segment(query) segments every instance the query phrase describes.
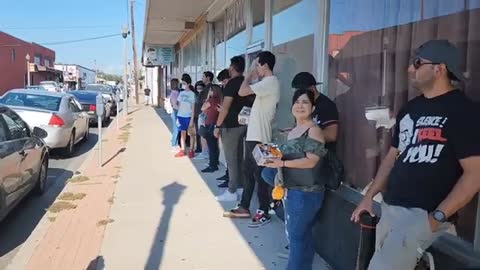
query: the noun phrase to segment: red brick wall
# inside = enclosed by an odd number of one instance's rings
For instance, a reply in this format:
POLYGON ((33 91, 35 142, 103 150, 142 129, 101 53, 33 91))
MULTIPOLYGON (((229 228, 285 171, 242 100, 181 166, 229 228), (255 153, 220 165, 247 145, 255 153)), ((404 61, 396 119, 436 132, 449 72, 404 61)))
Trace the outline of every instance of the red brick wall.
MULTIPOLYGON (((26 79, 27 67, 25 56, 30 53, 30 62, 33 63, 36 54, 42 56, 42 60, 41 65, 44 65, 44 58, 50 58, 50 66, 52 69, 55 61, 55 53, 54 51, 34 43, 29 43, 2 32, 0 32, 0 95, 11 89, 24 87, 26 79), (12 54, 14 50, 15 58, 13 59, 12 54)), ((31 72, 32 79, 31 84, 38 84, 40 81, 45 80, 53 76, 49 74, 41 73, 31 72)))

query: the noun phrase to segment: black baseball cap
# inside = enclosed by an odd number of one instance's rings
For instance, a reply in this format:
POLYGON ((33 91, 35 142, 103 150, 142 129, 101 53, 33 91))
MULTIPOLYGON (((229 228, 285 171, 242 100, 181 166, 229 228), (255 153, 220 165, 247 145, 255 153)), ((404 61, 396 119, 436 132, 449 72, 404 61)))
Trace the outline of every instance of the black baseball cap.
POLYGON ((318 82, 317 82, 315 78, 311 73, 307 72, 301 72, 297 74, 296 74, 291 83, 292 88, 298 89, 303 88, 308 88, 312 86, 322 84, 318 82))
POLYGON ((447 40, 430 40, 422 45, 416 50, 415 55, 424 59, 426 59, 435 63, 441 63, 445 64, 448 70, 455 76, 457 81, 461 81, 466 80, 460 68, 460 53, 458 49, 451 43, 447 40))

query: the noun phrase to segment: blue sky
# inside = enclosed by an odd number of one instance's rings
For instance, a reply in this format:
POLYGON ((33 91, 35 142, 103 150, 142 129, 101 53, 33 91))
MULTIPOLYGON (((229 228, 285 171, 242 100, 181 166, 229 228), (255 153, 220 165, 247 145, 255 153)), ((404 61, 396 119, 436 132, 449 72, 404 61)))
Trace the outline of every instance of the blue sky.
MULTIPOLYGON (((43 43, 48 42, 66 41, 121 33, 121 27, 127 23, 127 0, 84 0, 75 2, 59 0, 15 0, 3 5, 0 9, 0 30, 29 42, 43 43)), ((56 51, 56 62, 78 64, 93 69, 95 59, 97 68, 108 73, 122 74, 123 60, 123 45, 122 36, 68 44, 45 46, 56 51)), ((135 23, 138 55, 141 56, 144 27, 145 4, 147 0, 136 0, 134 5, 135 9, 135 23)), ((132 59, 132 49, 130 36, 128 42, 128 58, 132 59)))

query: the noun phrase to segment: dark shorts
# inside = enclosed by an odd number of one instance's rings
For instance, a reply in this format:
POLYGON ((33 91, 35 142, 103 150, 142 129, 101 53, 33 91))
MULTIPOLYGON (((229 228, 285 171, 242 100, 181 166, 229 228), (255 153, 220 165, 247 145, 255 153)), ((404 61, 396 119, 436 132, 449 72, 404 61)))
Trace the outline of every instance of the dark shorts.
POLYGON ((177 117, 179 124, 179 129, 182 131, 186 131, 188 130, 191 118, 192 117, 177 117))

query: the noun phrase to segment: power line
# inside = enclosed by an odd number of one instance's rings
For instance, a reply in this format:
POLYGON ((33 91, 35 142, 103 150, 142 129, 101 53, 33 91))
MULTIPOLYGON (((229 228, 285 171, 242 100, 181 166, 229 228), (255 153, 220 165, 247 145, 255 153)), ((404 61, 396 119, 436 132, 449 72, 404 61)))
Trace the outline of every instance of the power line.
POLYGON ((63 29, 87 29, 106 28, 110 28, 117 27, 117 25, 94 25, 90 26, 45 26, 25 27, 5 27, 1 29, 8 30, 39 30, 46 29, 44 30, 63 29))
POLYGON ((101 39, 106 38, 117 36, 119 36, 122 34, 110 34, 112 35, 107 35, 103 36, 88 38, 75 40, 65 41, 51 42, 45 43, 41 43, 41 45, 59 45, 64 44, 81 42, 85 41, 101 39))
MULTIPOLYGON (((45 46, 58 45, 74 43, 86 41, 95 40, 113 37, 122 35, 120 34, 113 34, 111 35, 107 35, 95 37, 81 39, 65 41, 46 42, 38 43, 40 45, 45 46)), ((0 47, 15 47, 26 46, 30 45, 30 43, 26 43, 28 44, 0 44, 0 47)))

